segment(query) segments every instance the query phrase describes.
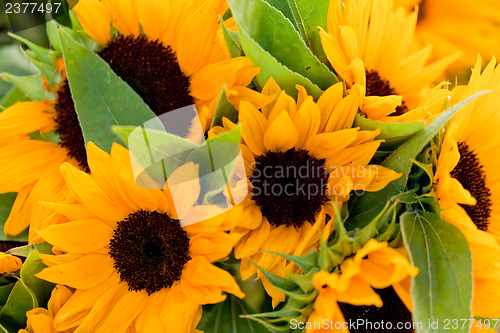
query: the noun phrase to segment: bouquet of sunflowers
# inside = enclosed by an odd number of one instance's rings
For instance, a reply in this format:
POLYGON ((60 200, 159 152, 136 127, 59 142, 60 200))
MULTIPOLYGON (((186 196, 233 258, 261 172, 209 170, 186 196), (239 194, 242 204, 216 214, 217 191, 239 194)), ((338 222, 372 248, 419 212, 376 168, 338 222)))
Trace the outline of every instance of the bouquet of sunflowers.
POLYGON ((29 4, 5 0, 3 8, 12 27, 18 16, 42 12, 45 44, 40 45, 14 29, 9 38, 19 44, 0 48, 1 78, 9 84, 0 105, 0 332, 50 333, 54 332, 223 333, 272 332, 495 332, 500 322, 500 185, 496 160, 500 162, 500 70, 493 55, 500 54, 500 8, 494 0, 81 0, 29 4), (22 74, 11 63, 21 64, 22 74))

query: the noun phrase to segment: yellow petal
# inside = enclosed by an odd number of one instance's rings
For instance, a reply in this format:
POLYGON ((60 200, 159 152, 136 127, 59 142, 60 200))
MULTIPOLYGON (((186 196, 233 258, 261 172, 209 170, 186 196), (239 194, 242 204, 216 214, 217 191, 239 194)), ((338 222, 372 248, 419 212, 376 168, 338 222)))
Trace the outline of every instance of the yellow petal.
POLYGON ((298 137, 298 133, 296 128, 289 116, 288 112, 283 111, 270 125, 264 135, 263 142, 267 150, 272 151, 286 151, 294 147, 297 143, 298 137))
POLYGON ((66 285, 73 288, 80 289, 88 289, 100 284, 104 281, 114 272, 113 261, 108 254, 103 255, 99 254, 89 254, 68 263, 53 266, 46 268, 36 275, 37 277, 54 283, 66 285))
POLYGON ((95 0, 80 0, 74 8, 73 8, 78 17, 81 24, 86 33, 102 45, 107 45, 111 37, 111 24, 112 18, 105 5, 101 1, 95 0))
POLYGON ((242 125, 242 137, 246 144, 251 150, 255 155, 261 155, 265 154, 266 150, 263 142, 263 138, 268 126, 268 122, 264 115, 255 108, 251 103, 243 101, 240 105, 239 119, 242 125))
POLYGON ((17 270, 21 269, 22 265, 22 260, 14 256, 0 252, 0 274, 6 274, 17 271, 17 270))
POLYGON ((318 133, 320 125, 321 115, 319 108, 310 95, 304 101, 298 110, 293 117, 293 122, 298 133, 298 137, 297 148, 303 148, 308 138, 309 138, 318 133))
POLYGON ((102 249, 108 245, 113 235, 113 230, 108 226, 97 220, 81 220, 79 221, 74 221, 57 225, 53 225, 38 232, 41 237, 51 244, 56 246, 66 251, 74 253, 88 253, 102 249))

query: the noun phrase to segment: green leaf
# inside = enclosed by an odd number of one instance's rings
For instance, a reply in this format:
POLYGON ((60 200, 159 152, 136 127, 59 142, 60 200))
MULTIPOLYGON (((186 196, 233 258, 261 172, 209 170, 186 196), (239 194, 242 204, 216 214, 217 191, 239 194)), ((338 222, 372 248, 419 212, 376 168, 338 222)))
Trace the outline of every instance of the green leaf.
MULTIPOLYGON (((473 317, 471 308, 473 280, 472 273, 472 259, 467 240, 460 230, 435 214, 422 212, 420 213, 406 213, 401 216, 401 228, 405 245, 408 251, 412 264, 419 268, 419 274, 412 280, 411 293, 414 308, 413 313, 413 321, 425 324, 438 320, 440 324, 446 319, 452 320, 468 319, 473 317)), ((424 326, 423 332, 449 332, 441 325, 438 329, 429 328, 424 326)), ((463 328, 459 325, 453 332, 468 332, 468 326, 463 328)))
POLYGON ((358 114, 352 127, 359 127, 363 130, 376 130, 380 128, 381 134, 376 137, 376 139, 382 139, 386 141, 381 144, 380 149, 385 150, 391 150, 397 147, 406 141, 411 137, 423 129, 426 121, 421 121, 405 123, 386 123, 374 120, 372 120, 358 114))
POLYGON ((96 54, 78 43, 65 30, 59 29, 58 34, 65 60, 67 74, 73 98, 86 144, 90 141, 94 142, 97 146, 109 152, 112 145, 117 139, 111 131, 111 126, 120 125, 126 125, 139 126, 156 117, 155 115, 137 94, 122 80, 114 73, 107 63, 96 54))
POLYGON ((13 86, 10 89, 4 96, 0 101, 0 112, 18 102, 27 101, 27 99, 23 91, 17 87, 13 86))
POLYGON ((0 307, 5 305, 10 294, 15 284, 16 283, 11 283, 11 284, 0 286, 0 307))
POLYGON ((239 34, 236 32, 228 30, 224 23, 224 19, 219 16, 219 21, 221 25, 223 32, 225 41, 228 48, 229 53, 231 57, 237 57, 242 56, 244 55, 240 40, 239 39, 239 34))
POLYGON ((23 232, 18 235, 14 236, 6 235, 4 233, 4 225, 8 218, 13 204, 16 198, 17 194, 15 193, 6 193, 4 194, 0 194, 0 241, 27 241, 28 235, 27 231, 23 232))
POLYGON ((37 74, 30 76, 19 76, 7 73, 2 73, 0 76, 4 81, 9 82, 13 84, 23 92, 25 96, 34 101, 38 101, 48 99, 55 99, 55 93, 50 93, 46 90, 42 80, 43 74, 37 74))
MULTIPOLYGON (((237 24, 240 35, 246 35, 255 42, 284 66, 308 79, 320 88, 324 90, 338 82, 336 76, 322 63, 318 60, 307 46, 290 20, 281 12, 263 0, 256 0, 252 1, 242 0, 230 0, 228 1, 237 24)), ((242 45, 246 55, 249 56, 248 43, 246 44, 242 41, 242 45)), ((275 75, 275 80, 279 77, 275 75)))
POLYGON ((263 49, 260 45, 242 31, 239 32, 242 45, 246 56, 250 58, 255 64, 262 69, 256 77, 258 83, 262 88, 271 76, 273 77, 280 87, 286 91, 290 95, 295 98, 298 96, 298 92, 295 86, 298 84, 304 86, 308 93, 316 99, 320 97, 323 91, 308 79, 284 66, 269 53, 263 49))
POLYGON ((246 315, 253 312, 245 302, 232 295, 228 295, 226 300, 211 307, 210 311, 207 311, 205 305, 202 318, 197 328, 207 333, 267 333, 268 331, 264 327, 249 319, 240 317, 240 315, 246 315))
POLYGON ((32 290, 36 298, 38 306, 45 307, 50 297, 50 295, 54 287, 54 284, 38 278, 35 275, 48 266, 43 263, 38 251, 34 247, 30 252, 28 257, 21 268, 20 275, 21 280, 32 290))
POLYGON ((307 46, 316 56, 322 63, 328 63, 328 60, 322 46, 318 26, 319 26, 326 30, 327 28, 327 18, 330 0, 317 0, 313 1, 307 0, 288 0, 288 3, 299 31, 307 46))
POLYGON ((223 126, 222 119, 225 117, 232 121, 234 123, 236 123, 238 119, 238 111, 234 105, 227 99, 226 92, 226 86, 224 85, 222 89, 215 109, 214 116, 212 120, 211 127, 218 126, 223 126))
POLYGON ((15 332, 26 327, 26 312, 38 306, 37 301, 33 292, 22 280, 18 280, 14 286, 5 304, 0 312, 0 322, 7 331, 8 332, 15 332))
POLYGON ((391 198, 400 194, 405 191, 406 186, 413 162, 419 154, 424 148, 452 117, 456 112, 479 96, 487 92, 480 92, 463 101, 443 112, 421 131, 414 136, 402 145, 383 162, 382 166, 403 174, 402 176, 388 184, 383 190, 376 192, 368 192, 358 198, 351 213, 351 218, 347 221, 346 226, 347 230, 352 230, 363 227, 377 215, 391 198))

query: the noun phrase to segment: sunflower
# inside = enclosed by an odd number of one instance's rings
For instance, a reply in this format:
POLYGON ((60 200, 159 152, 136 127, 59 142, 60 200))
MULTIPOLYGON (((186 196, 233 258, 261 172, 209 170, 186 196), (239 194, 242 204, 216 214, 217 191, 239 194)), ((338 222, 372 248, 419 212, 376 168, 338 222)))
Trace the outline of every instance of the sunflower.
POLYGON ((414 112, 422 115, 440 112, 444 100, 442 94, 435 96, 442 103, 438 109, 422 109, 421 101, 428 92, 432 83, 439 77, 458 55, 452 55, 430 63, 431 45, 415 51, 411 48, 414 37, 414 31, 417 19, 417 11, 408 15, 403 8, 393 10, 393 0, 372 0, 344 1, 345 9, 340 0, 331 0, 328 14, 327 31, 319 29, 323 48, 331 65, 339 76, 350 86, 355 82, 364 87, 365 97, 360 110, 370 119, 386 121, 404 121, 415 118, 414 112))
POLYGON ((46 308, 36 308, 31 310, 26 313, 27 319, 27 330, 21 330, 17 333, 51 333, 55 332, 66 333, 72 332, 70 330, 62 331, 56 331, 53 325, 53 319, 64 304, 70 299, 74 292, 72 289, 62 285, 57 285, 52 291, 46 308))
MULTIPOLYGON (((252 103, 244 102, 240 103, 239 118, 242 128, 242 140, 241 149, 247 173, 242 178, 240 186, 251 189, 248 195, 237 208, 241 213, 232 232, 244 236, 235 248, 236 258, 241 259, 240 273, 244 280, 257 273, 275 303, 284 300, 284 294, 276 290, 254 265, 252 261, 267 271, 284 277, 281 264, 286 265, 291 272, 293 264, 272 254, 261 251, 272 251, 299 256, 308 253, 319 245, 319 230, 326 238, 331 232, 331 224, 325 222, 327 213, 332 214, 334 205, 340 205, 349 199, 351 192, 377 191, 401 175, 389 169, 368 164, 382 141, 374 139, 380 131, 361 131, 357 128, 351 128, 359 105, 361 86, 355 85, 348 96, 344 97, 343 83, 339 83, 326 90, 316 104, 303 87, 297 86, 299 93, 297 102, 277 85, 271 77, 264 87, 262 93, 274 99, 259 111, 252 103)), ((225 120, 226 131, 236 125, 225 120)), ((225 129, 213 128, 210 135, 225 129)))
MULTIPOLYGON (((199 182, 189 182, 182 191, 191 194, 181 205, 173 205, 172 197, 177 195, 174 190, 147 190, 135 184, 128 150, 115 143, 109 155, 89 142, 88 157, 91 175, 66 162, 60 168, 72 198, 62 202, 44 203, 47 207, 66 217, 67 221, 39 231, 40 236, 54 246, 54 254, 41 257, 49 267, 36 274, 39 278, 76 289, 74 293, 55 315, 53 323, 56 330, 61 331, 76 328, 76 332, 101 332, 133 330, 140 332, 188 332, 195 327, 201 316, 201 304, 219 303, 225 299, 224 290, 241 298, 243 294, 230 274, 212 264, 230 253, 238 238, 221 230, 216 223, 204 224, 205 222, 181 227, 179 220, 200 212, 193 208, 193 199, 200 190, 199 182)), ((168 180, 195 179, 198 175, 198 167, 191 162, 178 168, 168 180)))
POLYGON ((18 258, 9 254, 3 253, 5 252, 0 252, 0 275, 7 274, 17 271, 22 267, 22 261, 18 258))
POLYGON ((446 132, 435 174, 436 193, 441 206, 444 210, 442 214, 444 218, 461 229, 469 242, 473 257, 474 279, 474 287, 473 315, 491 318, 500 317, 500 290, 494 286, 500 284, 500 188, 497 163, 500 144, 497 134, 500 123, 500 69, 496 64, 496 59, 492 60, 481 74, 482 62, 480 57, 474 68, 468 86, 459 86, 453 90, 451 103, 455 104, 477 92, 488 89, 494 90, 494 92, 480 97, 464 108, 452 119, 446 132))
POLYGON ((466 68, 474 65, 478 53, 488 59, 495 55, 500 55, 500 44, 497 39, 500 32, 500 8, 496 0, 481 0, 472 2, 467 0, 395 0, 395 6, 402 6, 411 11, 418 5, 419 11, 416 35, 421 44, 432 44, 435 49, 435 57, 443 57, 460 51, 461 57, 450 68, 450 74, 461 74, 466 68))
MULTIPOLYGON (((372 323, 379 323, 392 324, 394 330, 398 322, 412 323, 411 311, 412 307, 409 295, 409 285, 410 279, 418 274, 418 269, 410 264, 403 248, 399 249, 389 248, 387 242, 380 242, 372 239, 352 257, 345 260, 336 271, 332 272, 321 271, 315 274, 312 281, 319 294, 315 302, 314 309, 309 317, 306 332, 327 332, 332 331, 349 332, 348 326, 343 323, 351 321, 356 322, 359 318, 372 323), (326 322, 330 323, 327 328, 323 326, 326 322)), ((371 332, 369 328, 359 327, 358 331, 371 332)), ((398 330, 398 332, 413 332, 413 330, 398 330)))
MULTIPOLYGON (((101 44, 99 55, 108 62, 115 73, 131 86, 158 116, 165 113, 188 105, 197 104, 202 125, 206 129, 209 125, 221 90, 224 84, 229 98, 236 106, 241 98, 253 99, 258 93, 245 88, 259 71, 247 57, 230 58, 219 42, 217 11, 223 13, 227 5, 222 1, 165 1, 81 0, 74 9, 86 33, 101 44)), ((33 189, 38 186, 40 193, 60 194, 61 180, 58 171, 59 165, 64 162, 75 164, 85 171, 89 171, 84 140, 68 82, 65 78, 64 63, 62 58, 56 64, 56 69, 62 73, 62 80, 57 89, 56 100, 18 103, 2 112, 0 119, 0 193, 18 192, 17 198, 9 218, 5 225, 5 234, 17 235, 31 224, 30 241, 40 241, 35 238, 36 230, 42 228, 43 215, 33 219, 32 213, 45 214, 34 198, 33 189), (29 135, 36 132, 42 135, 30 139, 29 135), (56 132, 58 139, 47 140, 56 132), (42 185, 38 184, 43 177, 47 177, 42 185)), ((61 200, 57 196, 52 200, 61 200)))

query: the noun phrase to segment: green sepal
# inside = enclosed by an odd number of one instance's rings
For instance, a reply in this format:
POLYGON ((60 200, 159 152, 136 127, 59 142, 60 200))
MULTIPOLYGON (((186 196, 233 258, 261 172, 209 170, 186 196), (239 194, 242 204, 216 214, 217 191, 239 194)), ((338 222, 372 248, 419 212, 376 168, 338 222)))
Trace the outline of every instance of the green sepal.
POLYGON ((238 123, 238 111, 234 105, 227 99, 226 91, 226 87, 224 84, 219 96, 219 97, 212 120, 211 124, 211 128, 215 126, 223 126, 223 122, 222 120, 224 117, 233 122, 234 123, 238 123))
MULTIPOLYGON (((33 247, 22 267, 20 273, 20 279, 33 291, 39 307, 45 307, 50 297, 50 295, 55 285, 44 280, 39 279, 35 275, 47 267, 43 262, 36 247, 33 247)), ((51 253, 52 246, 46 243, 47 244, 41 244, 38 248, 47 252, 51 253), (49 248, 50 246, 50 250, 46 250, 49 248)))
POLYGON ((14 38, 25 44, 28 48, 21 51, 27 59, 38 68, 43 75, 50 84, 56 84, 60 82, 61 78, 60 73, 56 69, 54 65, 53 61, 50 55, 51 51, 49 49, 39 46, 32 42, 20 36, 13 34, 9 34, 14 38))
POLYGON ((261 252, 273 254, 284 258, 292 262, 298 266, 304 273, 310 272, 313 268, 317 267, 318 254, 316 251, 312 251, 308 254, 304 256, 295 256, 287 254, 271 251, 263 251, 261 252))
POLYGON ((395 223, 396 217, 395 213, 399 207, 399 203, 396 199, 395 201, 392 200, 387 202, 383 210, 362 229, 360 230, 356 230, 354 239, 355 239, 354 245, 356 244, 355 248, 353 249, 353 253, 357 252, 361 248, 371 239, 378 235, 383 229, 387 230, 389 226, 395 223), (386 224, 389 219, 391 221, 389 225, 386 224))
POLYGON ((11 83, 20 90, 21 90, 26 97, 30 100, 34 101, 49 100, 47 99, 54 100, 55 98, 55 94, 51 93, 46 90, 42 80, 43 74, 37 74, 29 76, 19 76, 7 73, 1 73, 0 78, 7 82, 11 83))
POLYGON ((53 65, 53 64, 49 55, 50 51, 49 49, 40 46, 36 44, 21 36, 9 32, 9 36, 19 41, 27 46, 29 48, 25 52, 29 59, 33 59, 39 61, 48 65, 53 65))
POLYGON ((382 163, 382 166, 393 170, 402 173, 402 176, 388 184, 383 190, 376 192, 369 192, 359 197, 354 206, 349 219, 346 224, 347 230, 353 230, 357 228, 362 228, 377 215, 391 198, 404 192, 406 187, 411 169, 413 165, 413 161, 425 147, 452 117, 457 111, 478 97, 490 91, 483 91, 472 96, 443 112, 421 131, 412 137, 402 145, 382 163))
POLYGON ((357 114, 353 126, 354 127, 360 127, 361 130, 371 130, 371 131, 380 129, 381 133, 375 138, 378 139, 386 140, 380 144, 380 150, 392 150, 408 140, 411 137, 423 129, 425 125, 425 121, 421 121, 404 123, 387 123, 376 120, 372 120, 361 115, 357 114))
POLYGON ((240 40, 239 35, 237 32, 231 31, 225 26, 224 21, 225 19, 219 16, 219 21, 221 25, 224 37, 229 53, 232 58, 242 56, 244 55, 240 40))
POLYGON ((27 100, 26 96, 22 90, 17 87, 13 86, 10 89, 3 97, 0 101, 0 112, 13 105, 18 102, 28 101, 27 100))
POLYGON ((37 253, 42 254, 53 254, 52 250, 53 246, 50 244, 46 242, 41 242, 43 243, 29 244, 24 246, 12 248, 6 252, 6 253, 17 256, 25 257, 29 257, 29 256, 35 249, 37 253))
MULTIPOLYGON (((307 294, 314 290, 314 286, 312 282, 312 279, 315 274, 321 270, 317 267, 316 267, 310 270, 306 273, 296 274, 290 272, 283 267, 284 268, 282 268, 287 276, 298 285, 303 292, 307 294)), ((294 297, 298 299, 306 299, 306 298, 295 295, 294 297)), ((309 299, 308 296, 307 299, 309 299)))
POLYGON ((273 273, 271 273, 267 271, 259 265, 253 261, 250 257, 247 257, 247 258, 269 281, 274 287, 283 292, 287 294, 291 293, 295 291, 299 288, 297 284, 291 280, 284 278, 273 273))
MULTIPOLYGON (((401 228, 405 246, 407 250, 412 264, 420 269, 418 275, 412 279, 411 288, 411 295, 413 303, 413 321, 424 323, 437 320, 441 322, 445 319, 465 319, 472 318, 473 277, 471 272, 473 271, 471 254, 467 240, 459 229, 435 214, 424 212, 413 212, 404 214, 400 217, 401 223, 401 228)), ((442 326, 437 329, 430 328, 424 332, 445 332, 442 326)), ((459 327, 453 332, 469 332, 469 327, 459 327)))

